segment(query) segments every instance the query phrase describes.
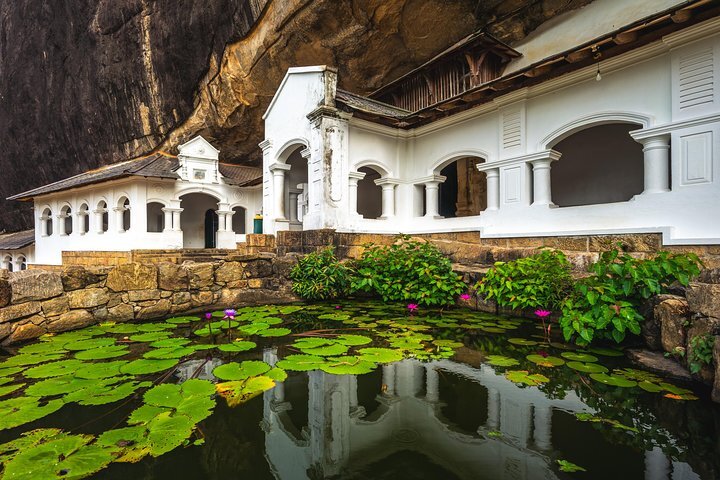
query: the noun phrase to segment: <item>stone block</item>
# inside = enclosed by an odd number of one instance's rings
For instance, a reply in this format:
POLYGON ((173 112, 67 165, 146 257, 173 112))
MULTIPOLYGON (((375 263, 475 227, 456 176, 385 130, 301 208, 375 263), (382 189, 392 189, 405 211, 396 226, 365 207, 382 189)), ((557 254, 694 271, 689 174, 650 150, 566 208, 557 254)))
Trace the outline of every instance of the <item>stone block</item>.
POLYGON ((191 302, 191 296, 189 292, 178 292, 174 294, 173 295, 171 301, 173 305, 177 305, 189 303, 191 302))
POLYGON ((192 290, 206 289, 212 286, 214 282, 214 268, 212 263, 191 263, 189 262, 182 265, 188 271, 189 279, 189 288, 192 290))
POLYGON ((157 319, 166 315, 169 313, 172 305, 169 299, 161 299, 152 305, 142 308, 137 312, 136 319, 143 320, 153 319, 157 319))
POLYGON ((50 332, 61 332, 85 327, 94 324, 96 320, 95 316, 88 311, 83 309, 68 312, 47 323, 47 330, 50 332))
POLYGON ((598 252, 609 250, 616 248, 618 243, 622 245, 622 250, 630 252, 658 252, 662 247, 661 238, 660 234, 626 234, 622 235, 606 235, 590 236, 588 245, 589 251, 598 252))
POLYGON ((239 262, 225 262, 220 264, 215 271, 215 282, 221 284, 236 281, 242 279, 244 271, 243 265, 239 262))
POLYGON ((189 277, 188 270, 181 265, 179 265, 172 263, 160 263, 158 266, 158 276, 159 288, 163 290, 174 291, 178 291, 187 290, 189 287, 189 277))
POLYGON ((12 288, 10 282, 6 279, 0 279, 0 308, 4 307, 10 303, 12 298, 12 288))
POLYGON ((213 292, 209 291, 201 291, 199 292, 191 293, 191 301, 193 307, 210 306, 214 303, 214 296, 213 292))
POLYGON ((134 318, 134 310, 132 306, 128 304, 121 303, 115 306, 108 308, 107 321, 120 322, 131 320, 134 318))
POLYGON ((294 267, 298 261, 298 257, 295 255, 288 255, 283 257, 278 257, 272 260, 272 267, 274 272, 278 277, 283 278, 289 278, 291 272, 294 267))
POLYGON ((254 289, 262 288, 263 284, 263 280, 261 279, 249 279, 248 282, 248 287, 254 289))
POLYGON ((588 237, 582 236, 571 236, 567 237, 544 237, 543 245, 550 248, 568 251, 582 251, 584 252, 588 250, 588 237))
POLYGON ((14 323, 2 323, 4 324, 0 324, 0 341, 1 341, 8 337, 12 332, 13 327, 14 323))
POLYGON ((70 308, 92 308, 107 304, 109 300, 106 290, 103 288, 86 288, 84 289, 71 291, 66 293, 66 295, 70 308))
POLYGON ((156 289, 158 285, 157 282, 157 266, 151 264, 129 263, 128 264, 120 265, 111 270, 108 274, 107 281, 107 287, 111 290, 116 292, 138 290, 156 289))
POLYGON ((691 311, 707 317, 720 318, 720 284, 709 284, 705 283, 691 282, 689 287, 686 291, 688 303, 691 311))
POLYGON ((63 270, 61 274, 61 279, 63 287, 66 292, 85 288, 89 286, 99 284, 104 278, 104 276, 98 275, 88 270, 81 266, 72 266, 63 270))
POLYGON ((543 245, 543 238, 539 237, 515 237, 513 238, 508 238, 507 243, 509 248, 519 248, 517 247, 526 248, 541 248, 543 245))
POLYGON ((151 300, 158 300, 161 298, 161 294, 160 290, 154 289, 150 289, 146 290, 134 290, 128 292, 128 302, 141 302, 151 300))
POLYGON ((720 284, 720 268, 711 268, 709 269, 705 269, 701 272, 697 278, 697 282, 701 283, 710 284, 720 284))
MULTIPOLYGON (((720 319, 706 318, 697 318, 693 320, 692 324, 687 333, 687 353, 686 358, 688 365, 693 358, 693 352, 694 348, 692 344, 694 338, 709 335, 720 335, 720 319)), ((709 365, 703 365, 700 371, 697 375, 705 384, 712 384, 714 374, 714 370, 709 365)))
POLYGON ((20 304, 7 306, 1 309, 0 310, 0 323, 5 322, 18 320, 39 313, 42 307, 40 302, 28 302, 20 304))
POLYGON ((661 301, 654 309, 654 314, 656 321, 660 326, 662 347, 666 352, 673 353, 677 352, 678 348, 685 349, 686 343, 686 326, 688 321, 689 311, 687 302, 683 299, 677 298, 672 298, 661 301))
POLYGON ((250 261, 243 264, 243 267, 245 274, 244 278, 261 278, 270 276, 273 272, 272 264, 271 260, 259 259, 258 260, 250 261))
POLYGON ((119 293, 108 293, 108 297, 109 299, 107 304, 107 308, 111 308, 123 303, 123 295, 119 293))
POLYGON ((58 296, 63 293, 63 288, 60 275, 56 273, 39 270, 27 270, 16 272, 9 280, 11 285, 12 293, 12 303, 17 304, 29 301, 38 300, 44 300, 58 296))
POLYGON ((61 315, 68 312, 70 309, 70 307, 67 296, 61 296, 53 299, 47 300, 42 303, 42 310, 43 314, 47 317, 61 315))
POLYGON ((237 280, 229 282, 228 282, 223 286, 226 288, 236 289, 237 288, 248 288, 248 280, 237 280))
POLYGON ((8 337, 2 342, 5 345, 16 343, 23 341, 37 338, 46 333, 46 329, 40 326, 30 322, 26 323, 18 324, 13 325, 12 331, 8 337))

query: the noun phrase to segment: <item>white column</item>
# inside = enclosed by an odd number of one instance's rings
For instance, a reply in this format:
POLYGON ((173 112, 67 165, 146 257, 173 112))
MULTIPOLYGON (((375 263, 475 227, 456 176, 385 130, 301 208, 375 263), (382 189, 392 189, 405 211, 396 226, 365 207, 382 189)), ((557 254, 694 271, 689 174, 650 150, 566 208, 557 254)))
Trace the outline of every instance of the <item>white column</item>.
POLYGON ((358 182, 366 176, 366 173, 362 172, 350 172, 348 176, 349 185, 348 200, 348 208, 351 216, 358 215, 358 195, 357 197, 358 182))
POLYGON ((645 480, 665 480, 669 479, 671 470, 670 469, 671 465, 670 461, 659 447, 656 446, 651 450, 645 452, 645 480))
POLYGON ((99 234, 101 234, 104 232, 103 227, 103 216, 106 211, 105 209, 97 209, 93 211, 95 218, 95 232, 99 234))
POLYGON ((85 229, 85 219, 89 212, 85 211, 80 211, 76 214, 78 219, 77 230, 80 235, 85 235, 83 234, 87 233, 85 229))
POLYGON ((287 164, 275 163, 269 167, 273 177, 273 199, 274 217, 276 220, 287 221, 285 209, 285 172, 290 170, 291 166, 287 164))
POLYGON ((486 175, 487 191, 487 205, 486 210, 499 210, 499 168, 493 168, 485 171, 486 175))
POLYGON ((177 232, 182 231, 181 226, 181 214, 183 210, 183 208, 175 208, 177 209, 172 209, 172 230, 177 232))
POLYGON ((496 388, 488 387, 488 407, 487 424, 488 428, 495 430, 499 429, 500 423, 500 397, 499 392, 496 388))
POLYGON ((424 182, 425 188, 425 197, 426 201, 425 210, 425 217, 430 218, 441 218, 439 214, 439 185, 446 180, 447 177, 435 175, 428 181, 424 182))
POLYGON ((439 375, 437 371, 434 366, 430 365, 425 365, 426 375, 426 401, 434 403, 439 401, 439 375))
POLYGON ((551 150, 544 151, 541 158, 535 158, 530 161, 533 167, 533 206, 553 206, 551 190, 551 163, 559 159, 561 155, 558 151, 551 150))
POLYGON ((388 219, 395 216, 395 188, 397 181, 393 179, 385 178, 381 178, 374 181, 376 185, 382 186, 382 213, 380 219, 388 219))
POLYGON ((298 222, 298 197, 300 193, 298 190, 290 190, 289 195, 289 221, 293 223, 298 222))
POLYGON ((233 229, 232 220, 233 215, 235 214, 235 210, 228 210, 225 215, 225 229, 226 231, 235 233, 233 229))
POLYGON ((67 235, 66 229, 66 225, 65 220, 67 216, 66 214, 58 214, 56 217, 58 221, 57 222, 57 228, 59 235, 63 236, 67 235))
POLYGON ((165 207, 161 209, 164 215, 164 221, 163 232, 167 232, 172 231, 172 226, 173 222, 172 219, 173 213, 173 209, 166 207, 165 207))
POLYGON ((47 221, 49 217, 45 215, 41 215, 39 218, 40 229, 40 233, 41 237, 46 237, 47 235, 47 221))
POLYGON ((655 136, 636 140, 643 145, 644 165, 644 189, 643 194, 661 193, 670 191, 669 184, 669 154, 670 146, 669 144, 670 134, 663 134, 655 136))
POLYGON ((551 405, 535 405, 534 410, 534 429, 533 433, 534 437, 534 442, 539 449, 545 451, 552 449, 551 438, 552 430, 552 409, 551 405))
POLYGON ((115 220, 116 226, 118 233, 123 233, 125 232, 124 227, 123 216, 125 209, 124 207, 116 207, 112 209, 115 213, 115 220))
POLYGON ((395 365, 391 364, 387 365, 382 365, 382 380, 384 388, 384 394, 388 396, 395 396, 395 365))

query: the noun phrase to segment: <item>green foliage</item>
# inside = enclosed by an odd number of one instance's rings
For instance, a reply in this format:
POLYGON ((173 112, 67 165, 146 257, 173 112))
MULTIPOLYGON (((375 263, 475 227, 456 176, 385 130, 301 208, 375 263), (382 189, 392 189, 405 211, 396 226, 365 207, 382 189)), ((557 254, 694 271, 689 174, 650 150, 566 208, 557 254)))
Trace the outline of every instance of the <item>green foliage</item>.
POLYGON ((716 337, 710 334, 694 336, 690 342, 689 366, 691 373, 695 374, 699 373, 704 365, 711 365, 713 361, 713 350, 716 337))
POLYGON ((380 296, 385 302, 411 302, 427 306, 453 304, 457 296, 467 289, 460 276, 453 272, 451 261, 441 253, 438 248, 429 242, 410 240, 408 236, 404 236, 390 246, 367 245, 360 259, 355 262, 355 273, 351 282, 351 291, 380 296))
POLYGON ((556 250, 543 249, 537 254, 509 262, 496 262, 494 266, 476 286, 477 292, 488 300, 495 300, 500 306, 518 309, 534 309, 538 308, 554 310, 558 308, 562 300, 572 288, 571 265, 563 253, 556 250))
POLYGON ((303 299, 310 300, 329 300, 346 296, 349 287, 351 270, 334 256, 334 247, 328 247, 309 254, 302 258, 292 270, 290 275, 293 292, 303 299))
POLYGON ((561 471, 571 473, 578 472, 582 472, 586 471, 586 469, 566 460, 558 459, 556 461, 561 471))
POLYGON ((640 334, 640 323, 643 319, 638 310, 641 304, 652 296, 664 292, 670 284, 677 282, 687 286, 691 278, 700 272, 700 263, 698 257, 693 254, 672 254, 661 252, 651 259, 638 259, 615 249, 602 253, 599 260, 590 267, 591 275, 576 281, 572 293, 563 300, 560 325, 567 341, 574 336, 577 344, 586 345, 598 338, 613 339, 618 343, 622 342, 628 331, 634 334, 640 334))

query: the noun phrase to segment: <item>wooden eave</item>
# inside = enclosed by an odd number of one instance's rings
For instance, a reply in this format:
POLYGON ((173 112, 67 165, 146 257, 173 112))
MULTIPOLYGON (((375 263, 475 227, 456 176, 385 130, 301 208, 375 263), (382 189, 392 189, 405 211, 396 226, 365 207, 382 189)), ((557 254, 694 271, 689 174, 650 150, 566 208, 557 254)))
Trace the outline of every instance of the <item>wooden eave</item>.
MULTIPOLYGON (((392 118, 366 112, 353 111, 355 117, 396 128, 410 129, 419 127, 488 102, 498 97, 519 89, 529 87, 623 54, 658 40, 667 35, 720 15, 720 4, 715 0, 694 0, 637 21, 565 51, 553 55, 513 72, 468 90, 463 93, 439 102, 412 113, 402 118, 392 118)), ((390 86, 424 67, 423 66, 377 91, 371 95, 382 94, 390 86)))

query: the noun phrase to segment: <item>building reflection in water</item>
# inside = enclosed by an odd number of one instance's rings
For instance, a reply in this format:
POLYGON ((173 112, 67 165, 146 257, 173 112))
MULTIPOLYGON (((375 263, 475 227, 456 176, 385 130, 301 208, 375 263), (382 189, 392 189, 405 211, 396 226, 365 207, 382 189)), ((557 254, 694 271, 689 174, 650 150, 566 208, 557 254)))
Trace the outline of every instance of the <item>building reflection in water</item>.
MULTIPOLYGON (((564 399, 549 399, 535 387, 520 388, 485 364, 478 368, 448 360, 425 363, 409 359, 382 366, 382 388, 377 393, 378 409, 368 413, 358 402, 358 378, 353 375, 332 375, 319 371, 307 372, 308 382, 298 382, 297 386, 307 389, 307 425, 297 428, 289 414, 293 408, 306 408, 286 400, 293 378, 264 393, 264 414, 263 425, 267 458, 277 478, 284 480, 330 477, 360 469, 403 451, 417 452, 458 478, 540 480, 555 479, 552 434, 553 409, 571 413, 592 411, 573 391, 568 391, 564 399), (474 434, 460 431, 441 414, 439 376, 445 373, 456 374, 487 388, 487 420, 474 434), (491 432, 502 432, 499 436, 487 434, 491 432)), ((645 480, 694 480, 699 478, 686 463, 670 461, 658 447, 645 453, 645 480)), ((277 361, 276 350, 269 349, 264 352, 264 360, 272 365, 277 361)))

